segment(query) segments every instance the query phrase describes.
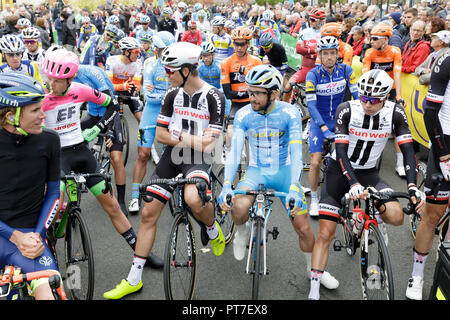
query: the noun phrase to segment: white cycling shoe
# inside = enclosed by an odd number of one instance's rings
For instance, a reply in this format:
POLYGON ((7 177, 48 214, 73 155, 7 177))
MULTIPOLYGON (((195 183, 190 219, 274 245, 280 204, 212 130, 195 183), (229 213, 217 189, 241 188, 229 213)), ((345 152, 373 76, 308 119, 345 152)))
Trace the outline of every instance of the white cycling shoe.
POLYGON ((422 300, 423 282, 423 278, 418 276, 412 276, 408 281, 408 285, 406 291, 406 298, 410 299, 411 300, 422 300))
POLYGON ((339 281, 327 271, 324 271, 320 282, 322 286, 323 286, 328 289, 332 290, 337 289, 339 285, 339 281))
POLYGON ((129 206, 128 210, 130 214, 135 214, 139 212, 139 199, 135 198, 134 198, 129 201, 129 206))

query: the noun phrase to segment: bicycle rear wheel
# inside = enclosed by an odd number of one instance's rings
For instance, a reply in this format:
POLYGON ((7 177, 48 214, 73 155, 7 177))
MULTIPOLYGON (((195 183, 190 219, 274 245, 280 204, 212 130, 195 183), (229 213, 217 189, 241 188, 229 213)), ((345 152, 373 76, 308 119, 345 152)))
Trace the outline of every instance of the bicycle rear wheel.
POLYGON ((439 229, 438 240, 436 247, 436 262, 438 261, 439 255, 439 249, 443 241, 449 241, 449 239, 447 239, 447 234, 449 231, 450 214, 447 213, 446 217, 445 215, 439 229))
POLYGON ((218 202, 218 198, 220 193, 222 189, 224 178, 224 166, 220 165, 218 169, 214 175, 212 175, 212 198, 214 209, 215 219, 219 224, 222 230, 223 234, 225 238, 225 243, 226 245, 231 242, 235 229, 234 222, 231 216, 231 212, 223 211, 220 207, 218 202))
POLYGON ((65 234, 65 255, 66 273, 67 277, 66 286, 73 300, 93 300, 95 275, 94 270, 94 258, 92 245, 87 225, 79 210, 72 210, 69 214, 69 218, 65 234))
MULTIPOLYGON (((417 167, 418 171, 417 176, 417 186, 423 197, 425 197, 424 190, 424 186, 425 182, 427 165, 424 163, 420 161, 417 167)), ((416 237, 416 233, 419 225, 422 220, 422 216, 416 213, 413 214, 409 216, 410 224, 410 230, 412 235, 415 240, 416 237)))
POLYGON ((392 271, 388 250, 385 244, 382 234, 378 228, 374 223, 370 223, 367 230, 363 230, 361 237, 360 252, 360 273, 362 292, 364 300, 394 300, 394 287, 392 271))
POLYGON ((261 250, 263 245, 262 242, 262 236, 264 225, 264 221, 260 219, 256 219, 254 226, 254 237, 252 245, 253 253, 253 267, 254 265, 253 272, 252 297, 252 300, 258 300, 259 292, 259 288, 260 278, 262 274, 261 265, 261 250))
POLYGON ((195 238, 194 231, 191 222, 186 213, 185 215, 179 214, 175 217, 169 234, 167 239, 164 258, 164 273, 163 275, 165 296, 167 300, 192 300, 194 295, 197 267, 197 262, 195 238))
POLYGON ((353 226, 354 222, 352 218, 350 217, 341 217, 340 225, 341 224, 342 225, 342 229, 344 242, 344 247, 346 251, 349 256, 353 256, 355 254, 356 248, 356 236, 354 232, 353 231, 353 226))

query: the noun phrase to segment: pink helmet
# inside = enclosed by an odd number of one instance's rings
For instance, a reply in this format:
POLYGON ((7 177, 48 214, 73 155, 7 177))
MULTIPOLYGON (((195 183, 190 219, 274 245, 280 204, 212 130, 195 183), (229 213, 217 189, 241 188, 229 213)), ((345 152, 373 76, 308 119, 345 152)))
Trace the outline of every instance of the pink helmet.
POLYGON ((78 56, 74 53, 65 49, 59 49, 51 52, 47 54, 44 60, 41 65, 42 69, 46 76, 54 78, 61 79, 70 78, 76 75, 79 67, 79 61, 78 56))

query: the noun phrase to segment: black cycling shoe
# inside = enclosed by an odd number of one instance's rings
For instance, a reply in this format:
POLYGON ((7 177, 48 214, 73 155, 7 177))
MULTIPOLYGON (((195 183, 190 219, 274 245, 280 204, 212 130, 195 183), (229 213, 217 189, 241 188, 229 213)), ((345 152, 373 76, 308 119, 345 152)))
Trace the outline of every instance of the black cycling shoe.
POLYGON ((152 253, 150 253, 147 259, 145 266, 148 266, 154 269, 162 269, 164 265, 164 263, 162 259, 152 253))

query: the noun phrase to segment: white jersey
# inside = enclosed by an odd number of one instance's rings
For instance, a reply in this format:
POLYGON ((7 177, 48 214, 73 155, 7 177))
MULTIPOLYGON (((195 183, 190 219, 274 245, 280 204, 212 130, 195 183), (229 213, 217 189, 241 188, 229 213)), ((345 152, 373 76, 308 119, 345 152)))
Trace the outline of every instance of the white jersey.
POLYGON ((106 61, 106 72, 115 79, 120 80, 128 80, 134 77, 141 77, 142 65, 141 59, 134 62, 128 63, 130 64, 125 64, 122 59, 122 55, 116 55, 114 56, 110 56, 106 61))

